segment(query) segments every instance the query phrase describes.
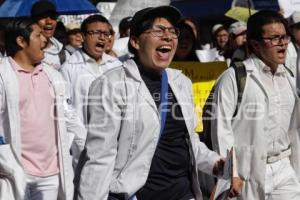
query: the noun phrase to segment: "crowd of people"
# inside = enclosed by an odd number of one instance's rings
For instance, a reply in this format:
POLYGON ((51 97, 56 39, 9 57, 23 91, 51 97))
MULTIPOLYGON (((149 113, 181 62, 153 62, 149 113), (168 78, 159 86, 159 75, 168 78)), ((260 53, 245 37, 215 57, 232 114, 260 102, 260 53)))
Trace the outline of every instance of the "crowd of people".
POLYGON ((217 179, 222 177, 227 151, 234 147, 237 166, 236 176, 232 177, 228 197, 243 200, 300 200, 300 115, 299 92, 296 86, 297 67, 296 62, 299 45, 300 13, 294 13, 288 21, 275 11, 260 11, 250 16, 247 23, 239 21, 232 23, 228 29, 223 24, 217 24, 212 27, 213 45, 218 55, 212 60, 227 61, 229 67, 217 80, 213 90, 209 138, 211 144, 208 148, 195 131, 196 121, 191 80, 179 70, 168 68, 172 61, 186 61, 201 62, 196 54, 197 50, 205 50, 200 44, 199 24, 192 18, 185 18, 178 9, 171 6, 148 7, 138 11, 134 15, 121 20, 119 27, 119 40, 108 19, 98 14, 89 16, 78 26, 66 28, 57 21, 58 14, 55 5, 47 0, 38 1, 31 7, 31 17, 13 19, 6 25, 0 59, 0 199, 17 200, 200 200, 207 198, 199 189, 208 182, 198 178, 199 170, 217 179))

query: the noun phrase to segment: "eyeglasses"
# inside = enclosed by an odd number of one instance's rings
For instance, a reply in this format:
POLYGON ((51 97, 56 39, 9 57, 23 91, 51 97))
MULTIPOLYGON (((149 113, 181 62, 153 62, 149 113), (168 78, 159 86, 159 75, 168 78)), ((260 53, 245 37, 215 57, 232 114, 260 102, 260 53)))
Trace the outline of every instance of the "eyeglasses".
POLYGON ((282 41, 285 45, 286 44, 290 41, 290 36, 286 35, 279 35, 277 36, 272 37, 268 38, 261 38, 264 40, 269 40, 272 45, 277 46, 275 45, 280 45, 282 41))
POLYGON ((97 38, 102 36, 107 39, 107 38, 111 38, 111 36, 112 36, 110 32, 98 30, 97 31, 89 30, 91 31, 86 31, 86 35, 87 34, 92 37, 97 38))
POLYGON ((180 32, 177 28, 173 27, 166 27, 159 25, 154 25, 150 30, 143 32, 146 33, 150 33, 152 36, 157 37, 163 37, 166 32, 167 30, 172 39, 177 39, 179 36, 180 32))

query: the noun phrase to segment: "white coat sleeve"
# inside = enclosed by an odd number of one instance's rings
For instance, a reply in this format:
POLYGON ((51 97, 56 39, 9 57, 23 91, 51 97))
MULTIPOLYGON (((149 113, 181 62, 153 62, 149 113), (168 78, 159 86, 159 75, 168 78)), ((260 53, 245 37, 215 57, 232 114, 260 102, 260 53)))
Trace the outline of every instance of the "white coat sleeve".
MULTIPOLYGON (((108 80, 105 75, 95 80, 90 87, 89 93, 88 110, 88 120, 89 118, 88 132, 85 147, 86 153, 85 162, 82 167, 77 189, 78 196, 78 200, 95 199, 107 199, 109 191, 109 187, 112 179, 112 174, 114 169, 117 152, 117 142, 121 124, 122 109, 119 105, 120 97, 125 95, 120 95, 118 90, 108 80)), ((80 159, 79 166, 81 166, 82 159, 80 159)))
POLYGON ((227 153, 227 150, 231 148, 234 144, 234 136, 232 128, 232 121, 233 117, 237 104, 237 89, 235 75, 233 68, 229 68, 231 69, 226 70, 217 81, 215 86, 215 90, 213 98, 212 111, 213 116, 211 122, 211 133, 212 145, 214 150, 220 153, 221 156, 226 157, 227 153))
POLYGON ((73 100, 73 96, 72 92, 73 93, 71 81, 71 74, 69 70, 71 66, 71 65, 66 62, 62 67, 60 70, 61 73, 63 77, 66 82, 66 94, 67 102, 68 104, 72 104, 73 100))
POLYGON ((65 115, 67 119, 67 131, 73 135, 73 139, 69 141, 72 143, 70 144, 72 152, 73 160, 73 164, 74 168, 75 168, 78 162, 79 157, 84 148, 86 137, 87 132, 86 128, 80 118, 79 115, 74 106, 73 99, 73 92, 71 79, 72 79, 70 70, 73 66, 67 62, 65 62, 60 71, 65 81, 66 89, 65 96, 66 94, 65 102, 64 100, 65 115))
POLYGON ((84 125, 80 119, 77 112, 71 104, 70 99, 70 86, 69 77, 66 65, 66 63, 63 68, 61 70, 61 74, 56 75, 62 77, 58 80, 61 80, 64 88, 63 98, 62 101, 63 105, 64 117, 66 121, 66 127, 68 135, 67 135, 69 139, 68 142, 68 146, 71 150, 73 159, 73 164, 74 168, 76 167, 80 154, 84 148, 85 140, 87 131, 84 125), (63 77, 60 76, 62 75, 63 77))

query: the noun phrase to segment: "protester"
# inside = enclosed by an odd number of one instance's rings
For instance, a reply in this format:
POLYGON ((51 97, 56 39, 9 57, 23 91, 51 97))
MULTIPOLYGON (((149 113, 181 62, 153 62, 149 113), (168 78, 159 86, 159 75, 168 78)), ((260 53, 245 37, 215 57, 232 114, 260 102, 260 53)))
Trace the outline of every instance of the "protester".
MULTIPOLYGON (((133 196, 144 200, 153 199, 157 200, 164 199, 177 200, 202 199, 200 188, 197 178, 197 170, 201 170, 211 174, 218 174, 223 162, 215 152, 209 151, 205 145, 199 141, 198 135, 194 132, 195 124, 193 105, 191 81, 179 71, 174 69, 166 69, 175 54, 179 33, 175 27, 182 15, 176 8, 168 6, 146 8, 137 12, 131 21, 129 50, 134 54, 134 58, 126 61, 123 65, 109 70, 96 80, 90 87, 88 108, 89 124, 88 134, 84 153, 81 157, 75 182, 76 186, 77 199, 128 199, 133 196)), ((232 191, 233 195, 239 191, 232 191)))
POLYGON ((119 35, 120 37, 118 39, 114 40, 114 43, 112 49, 114 53, 118 56, 119 60, 124 61, 128 59, 131 56, 128 50, 128 45, 130 29, 131 18, 133 17, 126 17, 122 19, 119 24, 119 35))
POLYGON ((213 47, 214 47, 218 50, 220 55, 224 52, 224 49, 228 41, 228 38, 229 34, 225 26, 221 24, 217 24, 212 27, 213 40, 213 47))
POLYGON ((120 21, 119 26, 119 32, 120 38, 129 37, 130 33, 130 25, 132 18, 133 17, 129 16, 124 18, 120 21))
POLYGON ((299 116, 300 112, 299 107, 299 99, 296 94, 295 81, 291 75, 290 70, 284 67, 287 45, 289 41, 289 37, 285 20, 280 14, 272 11, 259 11, 250 17, 247 24, 247 39, 251 54, 249 58, 243 62, 246 74, 244 82, 245 87, 241 97, 238 93, 239 89, 237 85, 235 70, 230 68, 224 72, 217 82, 214 95, 211 129, 213 148, 224 156, 227 150, 234 146, 236 152, 238 173, 245 183, 241 194, 237 199, 241 200, 258 199, 264 199, 281 200, 285 199, 294 200, 300 199, 300 164, 299 116), (236 102, 240 102, 239 106, 236 102))
POLYGON ((38 24, 42 30, 42 34, 46 37, 47 41, 47 44, 45 50, 44 48, 45 53, 45 57, 42 62, 45 64, 49 65, 58 70, 60 69, 62 64, 68 59, 69 55, 69 53, 63 48, 63 44, 59 42, 56 38, 53 37, 55 30, 56 30, 58 13, 57 14, 56 8, 54 4, 47 0, 41 0, 34 3, 31 9, 31 16, 38 24))
POLYGON ((199 60, 196 55, 196 39, 192 28, 187 24, 183 22, 182 22, 178 24, 178 28, 180 33, 178 40, 178 44, 173 61, 199 61, 199 60))
POLYGON ((83 39, 82 34, 80 28, 75 28, 67 31, 68 38, 68 42, 65 48, 70 54, 73 54, 74 52, 82 47, 83 39))
MULTIPOLYGON (((98 77, 105 71, 115 66, 121 64, 119 60, 106 54, 105 51, 106 44, 111 36, 109 29, 109 24, 108 20, 104 17, 100 15, 92 15, 87 18, 82 22, 81 27, 81 31, 83 34, 83 48, 78 50, 73 53, 68 61, 62 67, 61 71, 66 81, 67 81, 70 94, 68 103, 76 110, 82 123, 86 125, 88 121, 87 116, 87 99, 89 88, 92 82, 98 77)), ((74 156, 75 165, 82 149, 72 148, 73 158, 74 156)), ((81 137, 84 139, 80 143, 84 146, 86 134, 81 137)))
POLYGON ((237 61, 241 61, 245 60, 248 56, 248 53, 246 45, 246 34, 247 26, 245 22, 239 21, 231 24, 229 28, 229 38, 226 46, 224 51, 224 55, 225 59, 227 59, 230 61, 228 63, 237 61))
POLYGON ((239 21, 238 22, 232 23, 229 28, 229 37, 231 36, 234 42, 234 45, 237 47, 241 46, 246 43, 246 34, 247 26, 245 22, 239 21))
POLYGON ((183 22, 189 25, 192 29, 195 36, 196 42, 195 47, 196 45, 196 49, 202 49, 201 45, 200 32, 200 26, 197 19, 193 17, 187 17, 189 18, 185 18, 184 17, 183 22))
POLYGON ((300 44, 300 13, 299 11, 295 11, 291 16, 288 21, 289 21, 289 25, 291 34, 291 40, 288 45, 287 54, 286 63, 285 63, 288 68, 291 69, 294 74, 296 74, 296 70, 297 66, 296 62, 297 58, 297 54, 300 44))
POLYGON ((108 39, 108 43, 107 41, 105 53, 113 57, 118 57, 116 53, 114 52, 113 47, 115 39, 115 30, 114 32, 113 28, 111 24, 109 24, 109 31, 111 35, 110 39, 109 37, 108 39))
POLYGON ((56 200, 60 197, 61 199, 72 200, 73 196, 73 173, 69 148, 74 136, 77 137, 83 129, 78 126, 75 115, 71 110, 64 107, 65 95, 64 93, 65 89, 61 75, 51 67, 40 63, 44 57, 43 49, 46 43, 46 38, 43 36, 41 28, 35 23, 28 19, 15 19, 7 25, 5 34, 6 38, 5 43, 6 50, 8 57, 2 59, 0 65, 0 76, 1 100, 0 129, 2 130, 0 134, 0 162, 1 170, 0 199, 5 199, 56 200))

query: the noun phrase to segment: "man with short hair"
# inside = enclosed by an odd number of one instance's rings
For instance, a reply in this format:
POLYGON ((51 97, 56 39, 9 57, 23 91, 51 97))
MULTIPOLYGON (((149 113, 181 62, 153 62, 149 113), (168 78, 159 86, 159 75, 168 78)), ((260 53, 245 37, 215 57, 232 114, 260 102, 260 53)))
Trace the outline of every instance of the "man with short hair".
POLYGON ((40 27, 42 29, 42 33, 47 40, 46 46, 44 50, 45 52, 45 57, 42 62, 58 70, 59 70, 64 62, 68 59, 70 55, 69 54, 64 48, 62 43, 57 40, 54 36, 55 30, 56 30, 58 13, 57 13, 55 5, 51 2, 47 0, 40 0, 33 4, 32 8, 31 9, 31 16, 37 23, 40 27))
POLYGON ((292 200, 296 200, 300 199, 300 151, 299 128, 299 98, 296 93, 295 82, 289 70, 284 67, 286 56, 287 45, 290 38, 285 20, 280 14, 272 11, 260 11, 250 17, 247 24, 247 39, 251 55, 243 63, 246 73, 243 92, 240 94, 241 89, 237 85, 237 75, 232 67, 225 71, 216 83, 213 101, 213 117, 211 125, 211 133, 213 148, 218 151, 222 156, 226 155, 226 151, 232 147, 236 150, 238 174, 245 183, 240 196, 236 199, 243 200, 283 200, 287 199, 292 200))
POLYGON ((73 171, 71 163, 70 146, 74 136, 79 135, 82 130, 78 125, 71 110, 65 108, 65 85, 61 74, 48 65, 40 64, 45 55, 43 51, 47 39, 43 36, 41 28, 35 23, 28 19, 16 19, 9 23, 6 28, 6 34, 5 46, 8 57, 3 58, 0 62, 0 104, 1 108, 0 117, 0 162, 1 170, 0 199, 58 200, 57 199, 71 200, 73 197, 73 171), (5 187, 5 183, 11 183, 13 186, 14 197, 2 197, 8 194, 4 191, 5 187))
MULTIPOLYGON (((83 47, 79 49, 72 54, 70 58, 63 66, 61 70, 64 77, 68 84, 69 93, 70 91, 69 103, 77 112, 81 121, 85 126, 88 122, 87 115, 87 99, 89 88, 92 82, 97 78, 104 72, 109 69, 120 64, 119 60, 105 53, 107 43, 110 37, 112 36, 109 27, 110 24, 106 18, 100 15, 92 15, 85 19, 81 25, 81 30, 83 37, 83 47)), ((82 149, 72 149, 75 163, 76 165, 76 158, 78 158, 82 149)), ((82 147, 84 144, 86 135, 82 135, 82 147)))

